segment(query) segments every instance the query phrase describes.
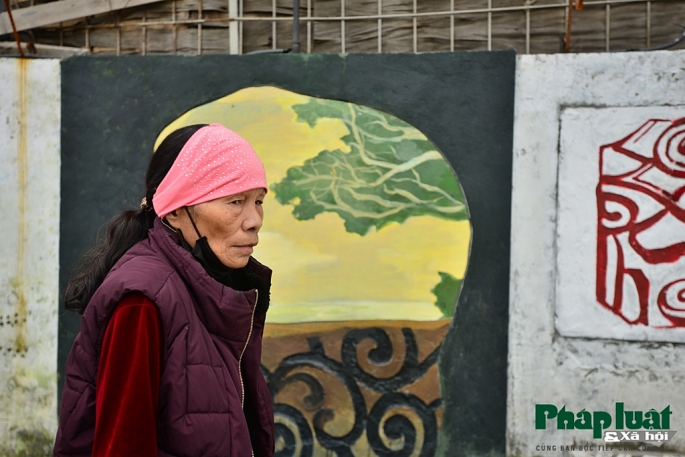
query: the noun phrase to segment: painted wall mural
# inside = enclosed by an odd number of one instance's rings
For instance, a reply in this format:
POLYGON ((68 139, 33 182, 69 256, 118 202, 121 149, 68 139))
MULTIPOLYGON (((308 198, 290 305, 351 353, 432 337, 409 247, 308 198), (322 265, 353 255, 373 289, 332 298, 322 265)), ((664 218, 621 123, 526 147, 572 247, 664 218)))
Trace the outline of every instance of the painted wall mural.
POLYGON ((567 334, 577 336, 596 336, 609 334, 620 339, 644 339, 660 341, 683 341, 685 322, 685 280, 682 273, 685 267, 685 213, 682 198, 685 191, 685 111, 681 108, 666 107, 660 108, 588 108, 568 109, 562 116, 562 145, 560 163, 560 223, 573 213, 584 212, 585 216, 573 225, 574 233, 570 230, 559 230, 560 258, 558 265, 561 273, 558 285, 563 293, 571 293, 570 297, 560 297, 557 326, 567 334), (594 172, 576 178, 588 186, 585 190, 572 189, 571 174, 579 171, 578 167, 590 164, 585 162, 595 161, 594 172), (588 243, 581 248, 588 254, 593 250, 597 254, 563 265, 571 258, 570 245, 581 247, 581 243, 588 243), (591 280, 585 284, 595 284, 595 291, 570 291, 581 278, 591 280), (578 319, 578 313, 588 312, 597 319, 578 319), (581 132, 590 137, 580 141, 571 137, 581 132), (598 123, 597 127, 589 127, 590 123, 598 123), (591 219, 587 215, 591 210, 594 214, 591 219))
POLYGON ((264 339, 263 369, 275 403, 278 455, 396 455, 434 456, 442 414, 437 361, 440 345, 448 329, 467 264, 471 234, 463 191, 450 165, 429 139, 416 128, 389 114, 358 104, 305 96, 271 86, 247 88, 187 112, 166 127, 157 139, 157 145, 169 132, 188 124, 220 122, 250 140, 265 164, 270 189, 265 201, 265 221, 254 256, 275 270, 272 298, 264 339))
MULTIPOLYGON (((515 52, 496 52, 362 55, 149 56, 144 58, 73 58, 62 60, 60 284, 63 288, 79 256, 93 242, 100 227, 116 213, 139 205, 147 162, 160 133, 190 122, 221 122, 249 139, 265 162, 270 188, 265 203, 266 218, 254 256, 274 269, 273 302, 266 329, 262 364, 278 407, 279 452, 283 455, 433 455, 441 457, 503 456, 505 451, 511 178, 515 52)), ((61 387, 67 355, 79 328, 79 316, 59 310, 58 368, 61 387)))

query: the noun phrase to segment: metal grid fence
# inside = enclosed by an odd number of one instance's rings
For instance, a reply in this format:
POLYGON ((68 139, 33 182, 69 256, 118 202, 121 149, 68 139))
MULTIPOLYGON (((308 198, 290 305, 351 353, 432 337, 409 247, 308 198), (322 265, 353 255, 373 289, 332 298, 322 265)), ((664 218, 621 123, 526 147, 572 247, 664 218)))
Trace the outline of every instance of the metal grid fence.
MULTIPOLYGON (((592 11, 592 23, 579 33, 592 33, 595 41, 591 51, 621 51, 622 44, 613 39, 615 25, 611 10, 632 6, 630 22, 623 21, 623 39, 629 29, 632 48, 646 48, 674 39, 683 30, 671 22, 685 22, 685 1, 635 0, 589 0, 584 2, 584 11, 577 12, 569 19, 570 3, 563 0, 510 0, 508 5, 501 0, 480 0, 482 7, 472 7, 474 0, 464 7, 464 0, 441 0, 450 7, 431 11, 422 11, 422 0, 394 0, 394 6, 400 5, 405 11, 388 12, 385 5, 393 0, 366 0, 366 12, 372 2, 375 14, 356 14, 349 12, 357 0, 327 0, 329 13, 331 4, 336 3, 337 14, 323 14, 316 11, 318 0, 304 0, 299 9, 300 48, 302 52, 358 52, 359 34, 351 34, 350 29, 358 24, 365 24, 363 52, 397 52, 398 48, 387 49, 398 32, 390 23, 403 20, 404 47, 399 51, 408 52, 474 50, 489 50, 513 47, 520 53, 559 52, 561 48, 532 49, 537 36, 531 25, 531 16, 545 14, 555 16, 557 31, 550 31, 560 40, 570 21, 574 27, 582 22, 585 11, 592 11), (460 22, 478 20, 485 30, 477 41, 465 48, 461 43, 467 38, 460 22), (426 26, 440 22, 441 45, 426 49, 422 48, 426 26), (500 26, 511 18, 517 25, 508 27, 509 40, 495 42, 499 32, 494 17, 500 26), (660 6, 660 15, 655 22, 653 11, 655 5, 660 6), (666 25, 664 17, 669 17, 673 20, 666 25), (664 8, 670 8, 670 13, 664 15, 664 8)), ((292 47, 293 7, 289 0, 262 0, 259 8, 254 7, 254 0, 197 0, 168 0, 158 4, 94 17, 68 24, 59 24, 36 32, 36 40, 44 43, 85 47, 95 53, 116 54, 149 54, 151 49, 152 34, 167 33, 164 43, 155 45, 154 53, 185 54, 221 53, 240 54, 255 51, 277 50, 292 47), (90 35, 105 30, 110 32, 108 46, 94 45, 90 35), (132 35, 139 33, 139 46, 131 45, 132 35), (129 44, 123 45, 123 35, 129 44)))
MULTIPOLYGON (((530 21, 531 11, 538 10, 564 10, 566 17, 569 13, 569 3, 535 4, 527 2, 521 6, 492 7, 492 0, 487 0, 488 4, 486 8, 455 10, 455 0, 450 0, 450 10, 433 12, 417 12, 417 6, 418 0, 412 0, 414 12, 408 13, 382 14, 383 0, 377 0, 378 8, 378 13, 374 15, 363 15, 353 16, 345 15, 346 0, 340 0, 341 16, 316 17, 312 15, 312 0, 307 0, 306 15, 299 19, 306 24, 306 52, 312 53, 312 22, 339 22, 341 41, 340 53, 346 54, 346 23, 352 21, 364 21, 373 20, 377 21, 377 53, 383 53, 383 21, 390 19, 412 19, 412 52, 419 52, 418 45, 418 18, 427 17, 448 17, 450 21, 450 51, 455 51, 455 17, 476 14, 482 14, 487 16, 487 50, 493 50, 492 41, 493 34, 492 21, 493 13, 505 13, 520 12, 525 13, 525 53, 530 54, 531 30, 530 21)), ((611 6, 627 4, 644 4, 646 21, 645 30, 645 47, 651 47, 651 13, 652 1, 638 0, 597 0, 584 2, 584 7, 603 6, 605 11, 604 29, 605 33, 605 51, 610 52, 611 34, 611 6)), ((280 21, 292 22, 292 17, 278 17, 276 13, 276 0, 272 0, 272 18, 238 16, 234 20, 240 23, 240 49, 242 49, 242 23, 252 21, 271 21, 272 27, 272 49, 277 49, 277 41, 276 23, 280 21)), ((242 13, 242 0, 239 5, 242 13)))

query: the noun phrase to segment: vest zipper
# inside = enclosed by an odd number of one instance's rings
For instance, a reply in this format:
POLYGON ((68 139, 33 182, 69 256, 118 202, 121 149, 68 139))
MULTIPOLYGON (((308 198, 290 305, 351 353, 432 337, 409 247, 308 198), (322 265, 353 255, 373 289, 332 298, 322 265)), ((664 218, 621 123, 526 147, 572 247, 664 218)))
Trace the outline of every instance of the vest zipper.
POLYGON ((242 358, 244 354, 250 339, 253 328, 254 318, 254 314, 256 309, 258 298, 258 291, 256 288, 255 291, 256 297, 254 306, 252 310, 251 318, 250 327, 246 341, 239 358, 239 375, 241 387, 241 408, 244 408, 244 384, 242 374, 242 358))

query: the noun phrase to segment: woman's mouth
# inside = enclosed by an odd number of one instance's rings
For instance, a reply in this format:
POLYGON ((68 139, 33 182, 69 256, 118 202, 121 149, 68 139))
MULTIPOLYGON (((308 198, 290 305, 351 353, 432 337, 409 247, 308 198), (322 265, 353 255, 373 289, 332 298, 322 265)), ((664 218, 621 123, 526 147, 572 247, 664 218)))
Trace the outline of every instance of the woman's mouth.
POLYGON ((254 246, 256 246, 256 244, 247 244, 245 245, 240 245, 234 246, 234 250, 235 249, 242 253, 252 254, 254 246))

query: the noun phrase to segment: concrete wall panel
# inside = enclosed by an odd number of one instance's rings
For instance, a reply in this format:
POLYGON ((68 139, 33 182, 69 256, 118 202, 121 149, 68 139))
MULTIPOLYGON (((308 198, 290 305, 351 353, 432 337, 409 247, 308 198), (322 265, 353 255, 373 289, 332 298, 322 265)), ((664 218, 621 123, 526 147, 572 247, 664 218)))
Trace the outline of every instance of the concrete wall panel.
POLYGON ((685 270, 685 259, 682 255, 685 238, 685 224, 680 199, 685 182, 681 172, 668 163, 679 154, 677 143, 685 128, 679 120, 685 116, 685 106, 647 107, 565 108, 561 114, 559 157, 559 173, 557 237, 556 328, 561 335, 597 338, 684 342, 685 338, 679 294, 685 270))
POLYGON ((0 59, 0 154, 0 233, 3 239, 0 250, 0 456, 24 455, 38 456, 50 455, 57 425, 57 325, 60 169, 60 72, 58 60, 0 59))
MULTIPOLYGON (((535 429, 535 405, 547 403, 573 411, 608 411, 614 418, 616 402, 624 402, 626 410, 672 409, 670 429, 685 431, 685 399, 677 392, 685 374, 685 347, 674 343, 682 341, 682 332, 667 319, 656 319, 656 293, 649 295, 651 321, 631 323, 597 301, 598 221, 600 217, 596 190, 602 176, 600 170, 600 148, 627 138, 651 118, 671 122, 685 115, 685 52, 657 52, 647 53, 519 56, 517 65, 513 180, 508 389, 508 455, 562 455, 561 445, 604 445, 603 441, 594 439, 591 430, 556 430, 556 421, 548 420, 545 429, 535 429), (555 451, 540 451, 540 445, 556 446, 555 451)), ((648 267, 627 266, 634 270, 652 268, 653 288, 683 268, 673 262, 656 265, 644 262, 648 267)), ((672 220, 658 240, 672 246, 677 224, 672 220)), ((636 320, 635 299, 627 291, 625 313, 628 320, 636 320)), ((685 449, 685 433, 680 432, 670 444, 672 449, 685 449)))

